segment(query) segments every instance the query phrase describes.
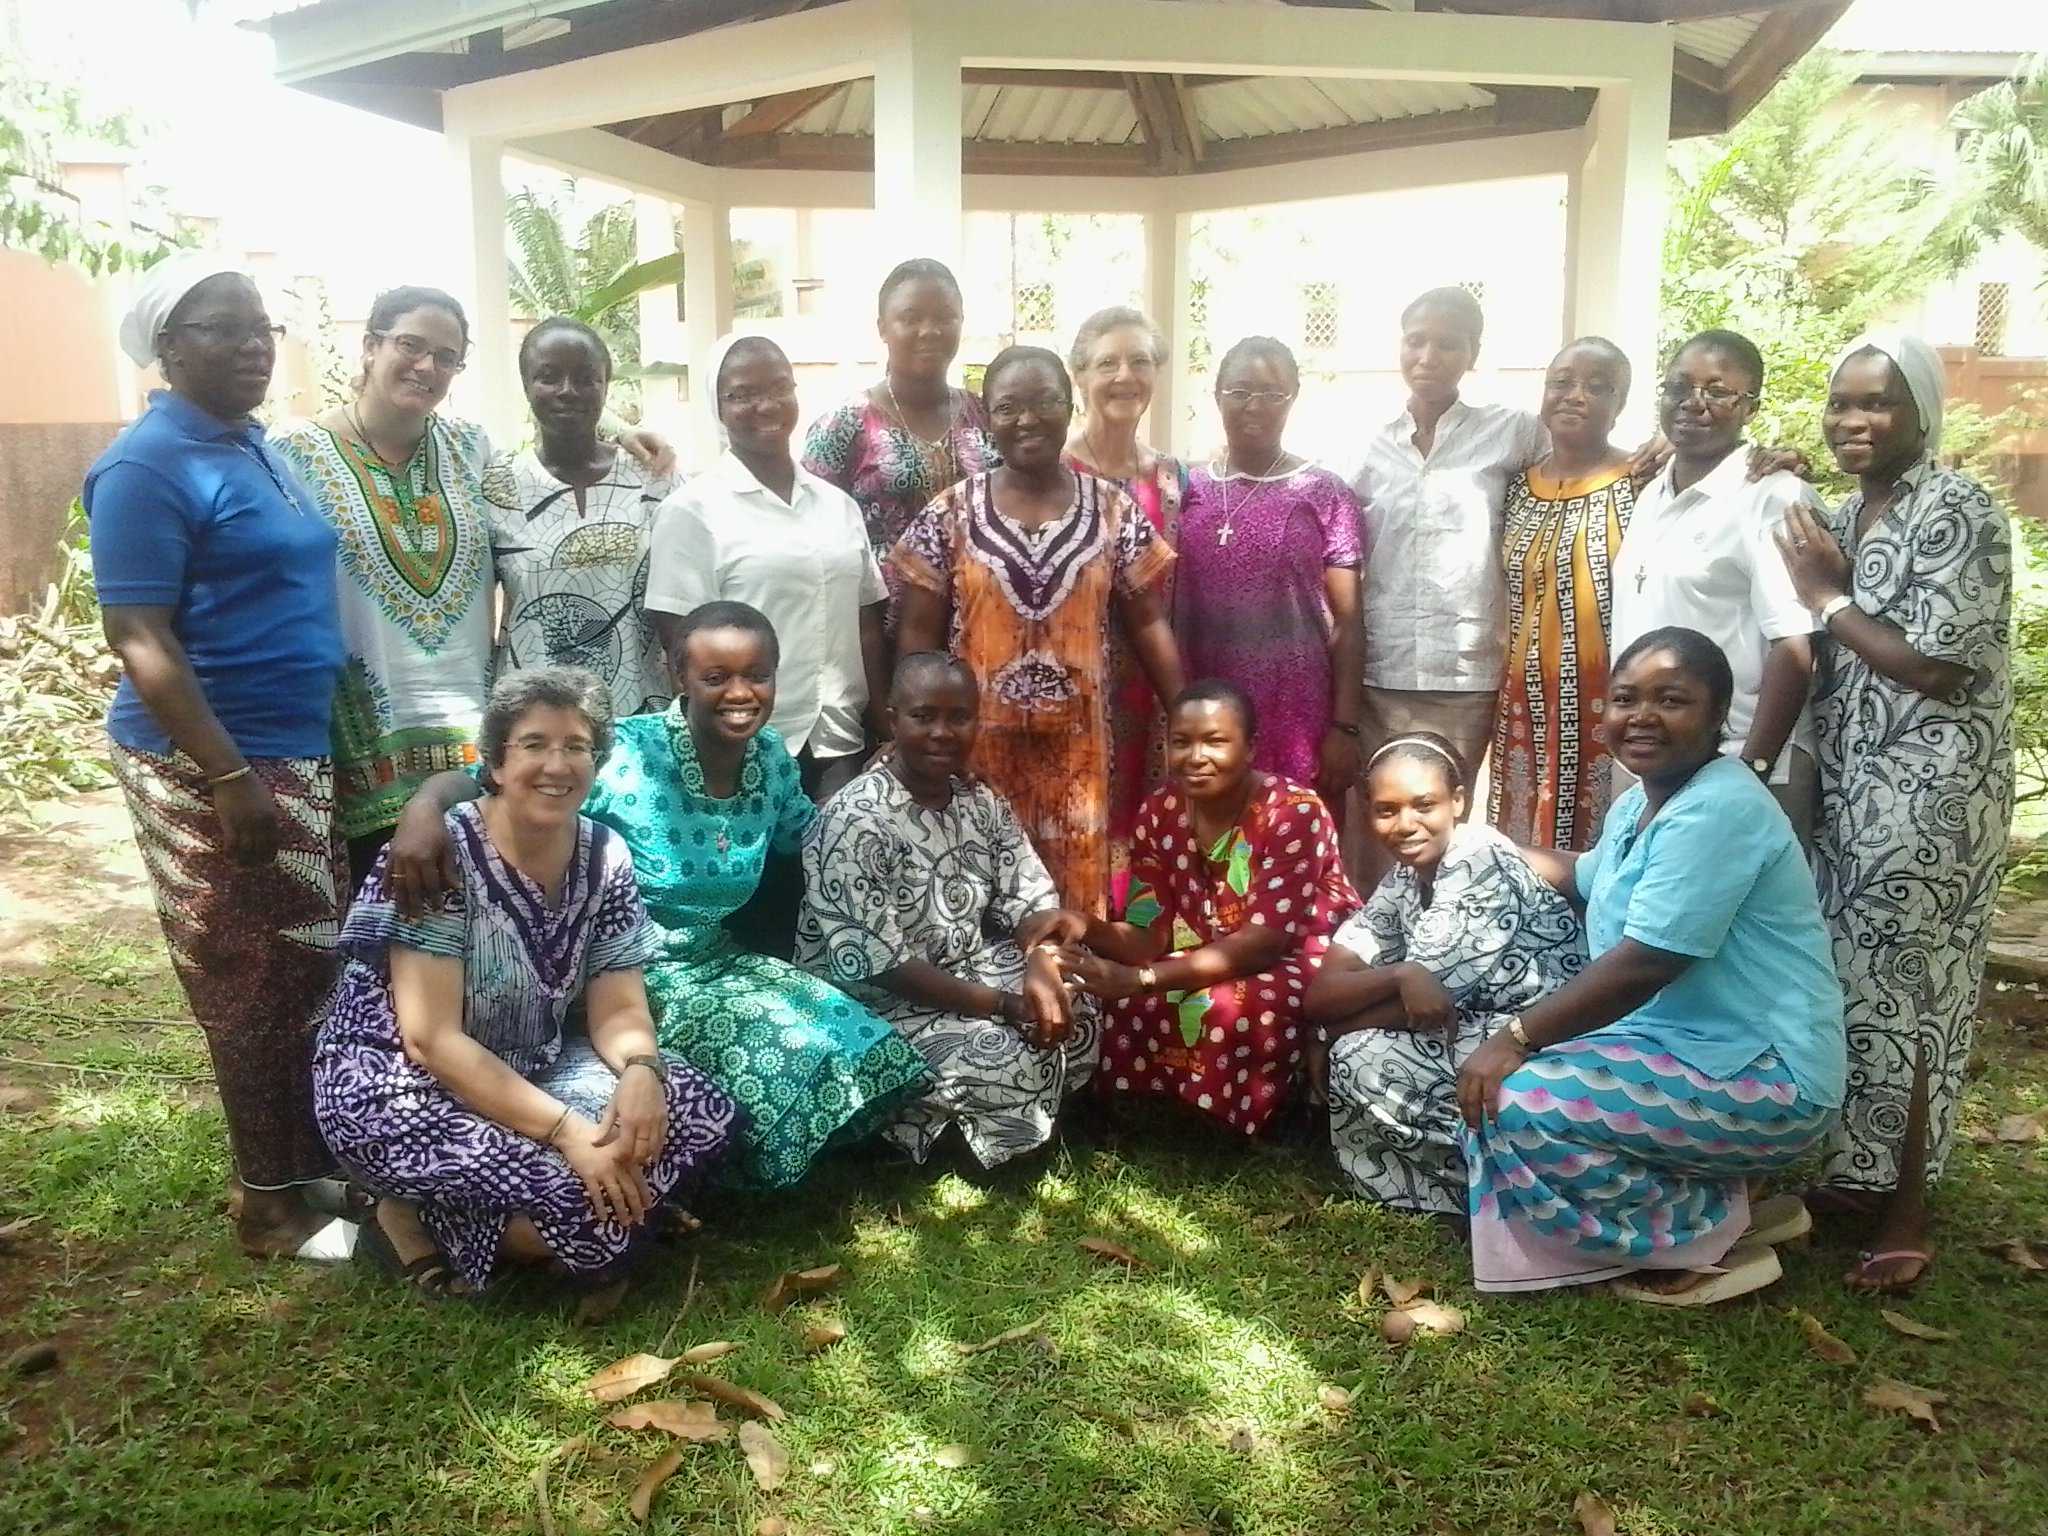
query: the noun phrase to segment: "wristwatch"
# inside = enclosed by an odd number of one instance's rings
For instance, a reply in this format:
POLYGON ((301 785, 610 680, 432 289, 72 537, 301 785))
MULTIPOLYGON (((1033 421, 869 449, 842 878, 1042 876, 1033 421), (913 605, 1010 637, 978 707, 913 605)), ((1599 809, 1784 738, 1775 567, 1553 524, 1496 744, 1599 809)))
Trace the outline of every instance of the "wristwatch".
POLYGON ((1854 600, 1850 595, 1841 594, 1826 602, 1818 612, 1819 622, 1824 629, 1830 627, 1833 618, 1845 609, 1854 606, 1854 600))
POLYGON ((1744 759, 1747 766, 1757 774, 1759 778, 1768 779, 1773 765, 1770 759, 1761 757, 1744 759))
POLYGON ((1508 1033, 1525 1055, 1533 1052, 1534 1046, 1529 1038, 1521 1018, 1517 1015, 1510 1018, 1506 1027, 1508 1033))
POLYGON ((659 1054, 648 1054, 644 1053, 629 1057, 624 1064, 624 1068, 630 1068, 637 1065, 646 1067, 653 1073, 659 1082, 666 1084, 668 1080, 668 1072, 665 1064, 659 1054))
POLYGON ((1136 977, 1140 991, 1147 993, 1157 990, 1158 982, 1155 968, 1149 964, 1138 968, 1136 977))

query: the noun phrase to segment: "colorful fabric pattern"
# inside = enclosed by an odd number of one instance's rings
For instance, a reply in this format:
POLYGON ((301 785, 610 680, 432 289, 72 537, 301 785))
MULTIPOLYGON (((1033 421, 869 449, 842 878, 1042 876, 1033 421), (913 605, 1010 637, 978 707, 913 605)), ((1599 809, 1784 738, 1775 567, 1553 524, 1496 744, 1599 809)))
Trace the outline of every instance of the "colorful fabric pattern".
POLYGON ((342 831, 351 840, 391 828, 413 793, 434 773, 471 765, 490 669, 493 571, 489 512, 481 482, 492 451, 481 427, 432 415, 414 457, 395 472, 352 440, 309 421, 284 430, 271 440, 309 488, 338 537, 340 610, 346 661, 334 708, 333 754, 342 831))
MULTIPOLYGON (((565 1041, 564 1020, 595 976, 642 967, 654 945, 622 839, 584 818, 558 900, 502 858, 492 843, 478 803, 451 810, 448 827, 461 881, 437 909, 410 920, 399 913, 386 885, 387 856, 380 856, 351 909, 342 938, 350 960, 321 1023, 311 1079, 321 1132, 354 1179, 380 1196, 411 1201, 451 1269, 472 1287, 488 1282, 512 1216, 529 1217, 556 1259, 573 1274, 601 1278, 627 1258, 648 1230, 596 1219, 585 1187, 561 1152, 471 1109, 405 1052, 394 1003, 389 954, 394 946, 460 961, 463 969, 465 1033, 519 1074, 591 1120, 601 1118, 617 1079, 584 1038, 565 1041)), ((670 1062, 666 1091, 667 1141, 644 1175, 657 1203, 693 1183, 722 1154, 736 1127, 737 1106, 709 1080, 680 1060, 670 1062)))
POLYGON ((1238 475, 1220 478, 1206 465, 1192 470, 1182 519, 1173 618, 1184 671, 1188 679, 1223 678, 1246 690, 1257 702, 1260 722, 1253 761, 1262 770, 1308 785, 1316 782, 1333 693, 1326 574, 1331 567, 1357 567, 1361 561, 1361 504, 1344 481, 1322 468, 1307 465, 1271 480, 1238 475))
POLYGON ((1516 474, 1507 489, 1503 541, 1509 624, 1507 662, 1492 750, 1488 819, 1517 844, 1584 851, 1597 839, 1610 797, 1611 767, 1599 730, 1607 688, 1613 564, 1634 507, 1634 489, 1626 470, 1604 471, 1577 481, 1559 481, 1532 469, 1516 474))
POLYGON ((1107 825, 1111 619, 1117 596, 1154 588, 1175 558, 1117 483, 1076 473, 1076 499, 1066 514, 1029 531, 994 509, 990 475, 982 473, 944 493, 912 523, 890 558, 902 580, 943 597, 949 609, 949 648, 972 668, 982 687, 981 726, 972 766, 1012 807, 1059 889, 1063 905, 1098 916, 1108 911, 1107 825))
POLYGON ((1824 1180, 1854 1189, 1894 1188, 1916 1056, 1924 1048, 1929 1062, 1929 1176, 1940 1176, 1952 1144, 2014 803, 2010 638, 2012 561, 2007 521, 1975 482, 1927 462, 1911 471, 1899 496, 1858 541, 1862 496, 1854 493, 1832 517, 1833 531, 1853 560, 1854 595, 1859 608, 1898 628, 1920 653, 1970 668, 1974 676, 1960 696, 1936 700, 1885 678, 1845 645, 1823 640, 1815 692, 1822 796, 1815 834, 1820 897, 1845 998, 1850 1083, 1842 1124, 1827 1144, 1824 1180))
POLYGON ((335 830, 332 769, 324 759, 247 759, 279 809, 280 841, 275 858, 260 867, 241 866, 224 853, 208 775, 187 756, 139 753, 115 743, 111 756, 146 867, 175 972, 209 1048, 238 1177, 247 1187, 272 1190, 331 1175, 335 1164, 315 1125, 309 1071, 318 1009, 337 972, 340 925, 346 898, 346 852, 335 830))
POLYGON ((917 1052, 884 1022, 851 998, 797 967, 740 948, 721 926, 757 889, 767 852, 795 856, 816 809, 802 791, 797 767, 773 729, 763 728, 748 745, 735 795, 721 799, 709 795, 689 727, 678 704, 665 712, 620 720, 615 746, 585 804, 585 812, 624 835, 657 940, 646 978, 661 1045, 690 1061, 739 1101, 749 1120, 727 1174, 741 1183, 773 1189, 798 1183, 823 1148, 860 1139, 894 1120, 902 1104, 925 1090, 929 1075, 917 1052))
POLYGON ((1341 862, 1337 827, 1314 792, 1270 774, 1259 774, 1245 814, 1214 846, 1199 849, 1185 795, 1171 784, 1146 799, 1133 846, 1132 895, 1123 919, 1163 936, 1174 953, 1222 940, 1251 923, 1282 931, 1290 942, 1284 959, 1267 971, 1190 993, 1143 994, 1108 1004, 1097 1084, 1111 1093, 1174 1096, 1245 1136, 1257 1135, 1290 1097, 1307 1047, 1300 1005, 1334 931, 1360 904, 1341 862))
POLYGON ((496 577, 503 590, 503 614, 491 665, 491 681, 526 668, 563 664, 589 670, 607 682, 615 718, 663 710, 674 696, 658 635, 645 610, 651 526, 673 482, 649 474, 629 453, 617 449, 612 468, 599 483, 584 488, 580 510, 575 489, 554 477, 531 449, 492 459, 484 478, 496 577))
POLYGON ((912 520, 932 501, 958 482, 986 471, 999 463, 982 401, 964 390, 950 391, 951 428, 942 442, 932 444, 915 436, 863 392, 817 419, 808 430, 802 456, 803 467, 852 496, 864 515, 871 546, 894 590, 888 557, 912 520))
POLYGON ((1536 875, 1511 841, 1490 828, 1464 824, 1455 828, 1426 898, 1415 871, 1397 864, 1332 941, 1375 968, 1408 962, 1429 970, 1450 995, 1458 1016, 1450 1040, 1435 1032, 1367 1029, 1332 1039, 1329 1050, 1329 1097, 1332 1144, 1339 1167, 1358 1194, 1400 1210, 1450 1213, 1465 1211, 1467 1181, 1455 1078, 1467 1055, 1513 1016, 1563 985, 1586 964, 1585 933, 1567 901, 1536 875))
POLYGON ((921 1164, 952 1125, 983 1167, 993 1167, 1047 1143, 1062 1101, 1093 1072, 1099 1035, 1098 1011, 1091 998, 1077 999, 1074 1033, 1057 1049, 1039 1049, 1003 1021, 950 1013, 907 1000, 872 982, 874 977, 908 961, 923 960, 946 973, 1006 992, 1021 987, 1025 960, 1012 936, 1019 922, 1058 903, 1051 880, 1007 805, 986 784, 956 782, 951 803, 938 812, 920 805, 885 765, 857 776, 826 805, 804 842, 805 898, 797 934, 797 962, 865 1002, 917 1048, 934 1076, 930 1092, 907 1107, 886 1134, 921 1164))

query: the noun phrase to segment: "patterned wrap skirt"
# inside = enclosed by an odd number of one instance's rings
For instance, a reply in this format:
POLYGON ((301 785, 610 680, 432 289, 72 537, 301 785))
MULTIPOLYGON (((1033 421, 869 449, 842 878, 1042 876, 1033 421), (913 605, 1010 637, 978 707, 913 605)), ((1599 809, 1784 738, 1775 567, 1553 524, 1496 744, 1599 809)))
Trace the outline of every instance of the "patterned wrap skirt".
POLYGON ((172 964, 209 1047, 238 1177, 250 1189, 279 1189, 329 1176, 335 1164, 314 1123, 310 1070, 317 1011, 339 972, 339 927, 346 900, 347 852, 336 825, 332 765, 324 758, 253 758, 248 765, 278 805, 280 827, 279 850, 269 862, 256 868, 235 863, 224 851, 207 775, 184 753, 161 757, 112 744, 112 758, 148 872, 172 964))
POLYGON ((1607 1029, 1542 1050, 1507 1078, 1483 1130, 1467 1134, 1475 1284, 1482 1291, 1529 1290, 1590 1283, 1641 1269, 1699 1268, 1717 1264, 1749 1224, 1745 1178, 1788 1166, 1817 1146, 1840 1112, 1809 1099, 1777 1056, 1766 1052, 1735 1079, 1713 1080, 1684 1064, 1649 1037, 1607 1029))

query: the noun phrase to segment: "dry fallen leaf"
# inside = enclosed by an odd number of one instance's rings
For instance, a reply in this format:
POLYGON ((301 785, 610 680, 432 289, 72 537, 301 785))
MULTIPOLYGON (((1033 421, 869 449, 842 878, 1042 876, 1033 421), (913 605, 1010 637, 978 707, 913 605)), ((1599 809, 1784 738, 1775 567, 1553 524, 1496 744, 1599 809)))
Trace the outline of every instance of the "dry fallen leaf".
POLYGON ((790 1536, 791 1529, 788 1523, 783 1517, 770 1515, 761 1519, 754 1528, 753 1536, 790 1536))
POLYGON ((738 1351, 741 1346, 737 1343, 725 1341, 713 1341, 684 1350, 677 1358, 677 1363, 689 1366, 709 1364, 738 1351))
POLYGON ((1281 1213, 1264 1215, 1253 1219, 1251 1224, 1254 1230, 1269 1235, 1283 1230, 1300 1219, 1300 1212, 1289 1211, 1281 1213))
POLYGON ((1144 1262, 1128 1248, 1109 1239, 1091 1236, 1079 1240, 1077 1246, 1102 1261, 1117 1263, 1133 1269, 1145 1267, 1144 1262))
POLYGON ((42 1219, 34 1214, 16 1219, 0 1226, 0 1244, 5 1244, 39 1222, 42 1219))
POLYGON ((2048 1110, 2029 1114, 2012 1114, 2001 1119, 1996 1128, 1996 1138, 1999 1142, 2013 1144, 2034 1143, 2048 1138, 2048 1110))
POLYGON ((828 1320, 809 1325, 803 1333, 803 1345, 806 1351, 813 1354, 821 1352, 844 1340, 848 1334, 844 1324, 835 1320, 828 1320))
POLYGON ((1891 1378, 1881 1378, 1863 1392, 1863 1402, 1874 1408, 1900 1411, 1923 1423, 1934 1433, 1941 1433, 1941 1427, 1935 1412, 1935 1406, 1947 1401, 1947 1394, 1914 1386, 1891 1378))
POLYGON ((1452 1334, 1462 1331, 1465 1326, 1465 1317, 1459 1309, 1427 1301, 1415 1301, 1400 1310, 1402 1314, 1408 1316, 1417 1327, 1429 1332, 1441 1334, 1452 1334))
POLYGON ((740 1425, 738 1442, 758 1486, 765 1492, 772 1492, 782 1484, 789 1470, 789 1457, 775 1435, 761 1424, 750 1422, 740 1425))
POLYGON ((1933 1341, 1952 1341, 1962 1336, 1957 1330, 1934 1327, 1919 1322, 1899 1312, 1888 1309, 1881 1309, 1879 1314, 1882 1320, 1895 1331, 1908 1336, 1933 1341))
POLYGON ((1227 1442, 1227 1448, 1234 1453, 1247 1454, 1257 1449, 1258 1441, 1255 1433, 1249 1426, 1237 1426, 1231 1433, 1227 1442))
POLYGON ((1325 1384, 1319 1388, 1318 1399, 1323 1409, 1333 1414, 1342 1414, 1349 1411, 1353 1395, 1343 1388, 1332 1384, 1325 1384))
POLYGON ((2035 1246, 2030 1240, 2014 1238, 1983 1245, 1985 1251, 2020 1269, 2031 1272, 2048 1271, 2048 1267, 2034 1251, 2035 1246))
POLYGON ((1585 1536, 1616 1536, 1617 1528, 1616 1517, 1604 1500, 1589 1491, 1582 1491, 1575 1499, 1573 1509, 1585 1536))
POLYGON ((617 1401, 664 1380, 678 1364, 678 1359, 640 1353, 620 1359, 597 1373, 584 1383, 584 1389, 599 1403, 617 1401))
POLYGON ((1693 1392, 1685 1398, 1682 1406, 1685 1413, 1692 1417, 1713 1417, 1721 1415, 1724 1411, 1715 1399, 1709 1395, 1701 1392, 1693 1392))
POLYGON ((1356 1289, 1357 1298, 1361 1306, 1369 1308, 1375 1305, 1375 1298, 1378 1274, 1377 1266, 1368 1266, 1359 1279, 1356 1289))
POLYGON ((1045 1313, 1025 1323, 1004 1331, 976 1344, 956 1344, 956 1350, 963 1356, 972 1356, 1006 1345, 1023 1341, 1031 1337, 1050 1320, 1050 1313, 1045 1313))
POLYGON ((1396 1345, 1403 1345, 1411 1340, 1417 1328, 1416 1319, 1406 1312, 1397 1310, 1385 1313, 1380 1320, 1380 1330, 1386 1342, 1396 1345))
POLYGON ((961 1443, 949 1443, 939 1447, 934 1453, 933 1460, 937 1466, 951 1470, 956 1470, 972 1464, 979 1459, 978 1454, 973 1448, 961 1443))
POLYGON ((804 1296, 816 1294, 836 1287, 843 1277, 843 1266, 837 1263, 799 1271, 785 1271, 762 1297, 762 1306, 772 1312, 779 1312, 804 1296))
POLYGON ((720 1442, 728 1438, 731 1432, 728 1426, 717 1419, 714 1404, 701 1401, 685 1402, 669 1399, 638 1404, 617 1411, 606 1420, 609 1425, 622 1429, 657 1429, 686 1440, 698 1442, 720 1442))
POLYGON ((787 1418, 785 1410, 771 1399, 750 1389, 718 1377, 696 1373, 685 1373, 679 1379, 682 1385, 699 1394, 722 1402, 754 1418, 781 1421, 787 1418))
POLYGON ((1382 1289, 1389 1303, 1396 1308, 1403 1308, 1422 1294, 1425 1287, 1423 1282, 1402 1280, 1388 1274, 1381 1280, 1382 1289))
POLYGON ((1812 1352, 1825 1362, 1841 1365, 1855 1365, 1858 1359, 1856 1352, 1843 1341, 1829 1333, 1817 1317, 1799 1308, 1789 1308, 1788 1313, 1798 1323, 1812 1352))
POLYGON ((647 1467, 638 1482, 631 1497, 629 1507, 635 1521, 643 1524, 648 1520, 654 1496, 680 1466, 683 1454, 680 1448, 670 1450, 647 1467))

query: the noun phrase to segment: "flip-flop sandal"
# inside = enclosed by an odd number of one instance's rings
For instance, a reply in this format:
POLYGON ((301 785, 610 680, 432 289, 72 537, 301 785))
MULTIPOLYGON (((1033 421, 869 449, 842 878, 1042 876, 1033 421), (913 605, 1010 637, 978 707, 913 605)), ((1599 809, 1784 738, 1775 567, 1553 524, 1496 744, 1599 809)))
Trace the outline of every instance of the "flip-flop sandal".
POLYGON ((1750 1225, 1744 1236, 1747 1240, 1775 1246, 1804 1237, 1812 1231, 1813 1217, 1800 1195, 1788 1193, 1772 1197, 1753 1205, 1750 1212, 1750 1225))
POLYGON ((1882 1207, 1884 1198, 1880 1192, 1859 1190, 1833 1186, 1811 1186, 1799 1196, 1812 1214, 1830 1218, 1838 1217, 1864 1219, 1874 1218, 1882 1207))
POLYGON ((1774 1248, 1744 1238, 1728 1251, 1722 1265, 1697 1284, 1680 1292, 1657 1290, 1629 1277, 1610 1281, 1610 1292, 1627 1299, 1663 1307, 1697 1307, 1711 1305, 1765 1288, 1779 1279, 1783 1272, 1774 1248))
POLYGON ((447 1262, 437 1250, 432 1250, 407 1263, 401 1261, 393 1244, 375 1218, 361 1225, 357 1251, 371 1260, 375 1268, 409 1287, 420 1299, 431 1302, 466 1301, 472 1299, 473 1293, 455 1289, 456 1277, 447 1262))
POLYGON ((1914 1249, 1896 1249, 1880 1251, 1860 1251, 1856 1265, 1845 1278, 1845 1285, 1852 1291, 1869 1295, 1899 1295, 1909 1293, 1925 1280, 1935 1263, 1932 1252, 1914 1249), (1921 1266, 1911 1277, 1903 1280, 1879 1281, 1867 1278, 1872 1267, 1896 1260, 1918 1260, 1921 1266))

